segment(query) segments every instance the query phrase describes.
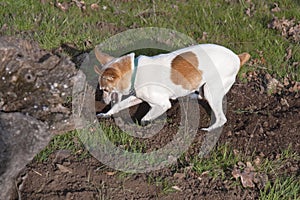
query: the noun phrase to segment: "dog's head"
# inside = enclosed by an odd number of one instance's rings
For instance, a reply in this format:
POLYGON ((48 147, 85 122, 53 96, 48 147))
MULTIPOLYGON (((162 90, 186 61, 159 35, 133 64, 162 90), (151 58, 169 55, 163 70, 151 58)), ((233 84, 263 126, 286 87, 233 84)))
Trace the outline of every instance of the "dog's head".
POLYGON ((95 54, 97 59, 100 63, 102 65, 100 69, 96 66, 93 67, 95 71, 99 76, 99 80, 98 78, 100 88, 103 92, 103 99, 106 104, 109 104, 112 100, 114 104, 115 103, 120 101, 123 95, 125 95, 129 93, 131 86, 131 78, 134 67, 134 53, 129 54, 118 58, 115 58, 98 50, 99 49, 95 48, 95 54))

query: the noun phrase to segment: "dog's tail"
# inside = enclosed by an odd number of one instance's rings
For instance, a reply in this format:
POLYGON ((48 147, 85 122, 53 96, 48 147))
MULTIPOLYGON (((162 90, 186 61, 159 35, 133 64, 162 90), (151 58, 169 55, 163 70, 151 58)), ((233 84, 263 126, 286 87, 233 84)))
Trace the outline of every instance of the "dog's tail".
POLYGON ((238 55, 238 56, 240 60, 240 67, 244 65, 250 58, 251 57, 249 53, 242 53, 238 55))

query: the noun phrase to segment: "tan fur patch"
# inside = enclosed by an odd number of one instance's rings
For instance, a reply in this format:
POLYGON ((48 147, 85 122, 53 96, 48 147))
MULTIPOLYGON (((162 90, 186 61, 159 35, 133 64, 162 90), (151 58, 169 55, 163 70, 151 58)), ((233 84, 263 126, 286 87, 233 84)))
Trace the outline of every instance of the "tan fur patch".
POLYGON ((105 87, 113 89, 114 88, 118 90, 119 91, 123 91, 130 86, 131 74, 131 56, 124 56, 117 62, 111 64, 108 68, 104 70, 102 75, 100 79, 100 83, 101 87, 105 87))
POLYGON ((181 85, 184 89, 191 90, 199 89, 196 87, 198 87, 202 79, 202 73, 198 68, 198 64, 199 66, 198 60, 195 54, 191 52, 186 52, 179 55, 174 58, 171 64, 172 69, 171 70, 171 79, 173 83, 177 85, 181 85))
POLYGON ((108 68, 104 70, 102 74, 99 78, 99 83, 102 89, 104 89, 110 92, 114 89, 114 87, 117 83, 119 79, 118 71, 112 68, 108 68))
POLYGON ((96 47, 95 48, 95 55, 97 59, 101 64, 102 65, 104 65, 111 61, 111 60, 115 58, 107 54, 102 52, 96 47))
POLYGON ((246 53, 241 53, 243 54, 239 54, 238 56, 240 60, 240 66, 244 65, 250 58, 251 57, 250 54, 246 53))

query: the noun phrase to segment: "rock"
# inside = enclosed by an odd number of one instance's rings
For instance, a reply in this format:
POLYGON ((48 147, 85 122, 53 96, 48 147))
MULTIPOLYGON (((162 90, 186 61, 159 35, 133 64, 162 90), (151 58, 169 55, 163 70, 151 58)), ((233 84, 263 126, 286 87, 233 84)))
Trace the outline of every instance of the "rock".
POLYGON ((36 43, 9 37, 0 37, 0 53, 1 57, 0 64, 0 77, 1 81, 0 88, 0 111, 9 112, 21 112, 42 121, 47 121, 52 133, 60 133, 72 126, 70 120, 71 110, 63 105, 67 102, 67 98, 71 98, 72 94, 73 78, 77 72, 73 63, 67 58, 63 58, 40 49, 36 43))
POLYGON ((19 113, 0 113, 0 180, 0 199, 12 199, 14 194, 13 186, 14 184, 14 179, 25 166, 28 163, 33 159, 35 155, 45 147, 51 139, 51 135, 48 130, 48 125, 30 116, 19 113))
POLYGON ((40 49, 36 43, 20 39, 9 37, 0 37, 0 53, 1 57, 0 62, 0 163, 0 199, 12 199, 17 198, 14 194, 15 179, 19 173, 34 157, 38 153, 47 145, 53 134, 64 132, 68 130, 74 129, 71 116, 72 112, 70 107, 65 106, 67 99, 72 97, 73 79, 78 71, 70 60, 40 49))

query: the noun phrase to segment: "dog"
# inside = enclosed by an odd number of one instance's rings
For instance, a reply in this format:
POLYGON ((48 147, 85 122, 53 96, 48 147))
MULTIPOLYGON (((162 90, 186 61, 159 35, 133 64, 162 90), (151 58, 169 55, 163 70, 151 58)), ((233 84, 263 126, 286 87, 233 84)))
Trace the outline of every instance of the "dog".
POLYGON ((95 52, 96 57, 102 66, 100 70, 96 65, 94 69, 99 76, 99 87, 103 92, 103 100, 107 105, 111 102, 115 103, 107 113, 100 113, 96 116, 106 118, 122 110, 141 103, 144 101, 150 105, 150 109, 146 115, 141 119, 141 124, 147 124, 163 114, 171 107, 170 99, 174 99, 192 94, 196 92, 199 99, 205 98, 213 111, 215 118, 215 122, 207 128, 202 128, 202 130, 209 131, 223 126, 227 120, 222 108, 223 98, 234 83, 237 75, 241 66, 245 64, 250 58, 250 53, 236 54, 227 48, 216 44, 199 44, 174 51, 170 53, 150 57, 142 55, 135 58, 133 53, 115 58, 103 52, 96 47, 95 52), (130 96, 122 100, 123 95, 128 95, 130 96))

